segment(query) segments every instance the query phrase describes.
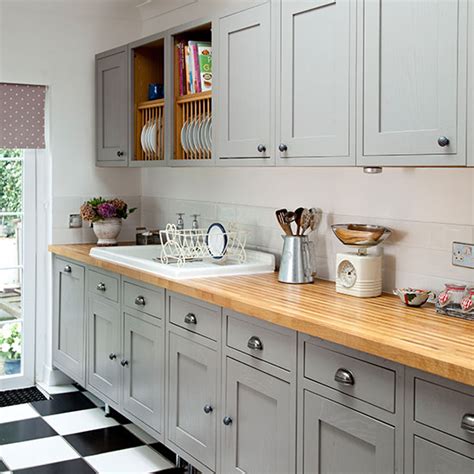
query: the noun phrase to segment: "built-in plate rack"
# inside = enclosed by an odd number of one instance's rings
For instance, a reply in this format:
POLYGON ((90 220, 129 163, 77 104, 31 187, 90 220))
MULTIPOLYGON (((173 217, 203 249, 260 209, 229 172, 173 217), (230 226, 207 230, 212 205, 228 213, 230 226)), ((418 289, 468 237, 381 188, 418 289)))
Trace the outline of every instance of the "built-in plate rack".
POLYGON ((212 139, 212 107, 211 109, 212 95, 211 91, 202 93, 192 94, 179 97, 176 101, 176 141, 177 145, 176 152, 176 159, 195 159, 199 160, 204 159, 211 159, 212 139))
POLYGON ((135 155, 137 160, 149 161, 152 160, 164 160, 164 99, 144 102, 137 105, 137 113, 136 118, 137 128, 140 132, 140 140, 137 139, 135 155))
POLYGON ((210 160, 212 156, 212 91, 182 94, 180 90, 180 61, 178 49, 178 43, 191 41, 211 43, 211 24, 209 23, 191 29, 174 36, 174 143, 174 151, 173 156, 174 160, 210 160))
POLYGON ((133 162, 150 162, 163 161, 165 157, 165 142, 164 138, 165 124, 165 102, 163 97, 150 101, 149 92, 150 84, 158 84, 162 89, 164 81, 164 39, 159 39, 133 48, 133 63, 134 123, 134 129, 133 162))

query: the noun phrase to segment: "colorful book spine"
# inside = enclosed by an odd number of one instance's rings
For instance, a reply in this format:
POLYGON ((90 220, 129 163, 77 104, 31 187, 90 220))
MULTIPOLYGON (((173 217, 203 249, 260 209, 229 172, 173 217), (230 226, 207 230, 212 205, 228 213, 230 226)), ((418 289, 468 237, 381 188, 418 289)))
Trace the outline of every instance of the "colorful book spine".
POLYGON ((190 53, 188 45, 187 47, 186 45, 184 49, 185 51, 185 67, 186 87, 186 93, 188 94, 192 93, 192 79, 191 72, 189 68, 190 61, 189 60, 190 53))
POLYGON ((198 43, 195 41, 189 41, 189 44, 191 56, 191 62, 192 66, 193 76, 194 92, 201 92, 201 85, 200 68, 199 64, 198 43))
POLYGON ((197 44, 198 55, 199 69, 199 80, 202 92, 212 90, 212 48, 211 43, 203 42, 197 44))
POLYGON ((182 41, 177 44, 178 63, 179 85, 179 92, 180 96, 184 96, 186 92, 186 88, 185 65, 185 53, 184 49, 185 45, 183 41, 182 41))

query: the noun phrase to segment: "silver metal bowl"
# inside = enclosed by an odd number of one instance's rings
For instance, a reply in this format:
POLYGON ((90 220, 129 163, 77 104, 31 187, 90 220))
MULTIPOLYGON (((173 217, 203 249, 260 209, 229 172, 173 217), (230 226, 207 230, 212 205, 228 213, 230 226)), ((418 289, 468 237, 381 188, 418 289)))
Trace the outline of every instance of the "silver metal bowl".
POLYGON ((331 226, 332 229, 337 238, 345 245, 358 248, 369 248, 378 245, 387 239, 391 234, 391 230, 383 226, 362 224, 336 224, 331 226))

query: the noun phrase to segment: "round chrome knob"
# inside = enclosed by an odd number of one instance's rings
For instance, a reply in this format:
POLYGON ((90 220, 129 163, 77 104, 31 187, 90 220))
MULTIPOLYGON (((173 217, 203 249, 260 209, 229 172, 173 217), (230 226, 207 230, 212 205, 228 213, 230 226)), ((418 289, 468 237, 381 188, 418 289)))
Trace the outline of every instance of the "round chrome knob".
POLYGON ((197 324, 197 320, 196 316, 192 313, 189 313, 185 316, 184 321, 187 324, 197 324))
POLYGON ((248 341, 247 346, 249 349, 254 350, 263 350, 263 342, 258 337, 254 336, 252 336, 248 341))
POLYGON ((213 408, 212 406, 207 404, 207 405, 204 406, 203 409, 206 414, 209 414, 213 412, 213 408))
POLYGON ((109 355, 109 359, 111 360, 115 360, 117 357, 118 356, 114 353, 110 353, 109 355))
POLYGON ((126 360, 121 360, 121 362, 120 362, 123 368, 124 367, 129 365, 129 362, 126 360))
POLYGON ((462 419, 461 426, 462 429, 474 434, 474 413, 470 414, 465 414, 462 419))
POLYGON ((227 416, 223 418, 223 424, 227 426, 231 425, 233 420, 232 419, 231 417, 227 416))
POLYGON ((343 385, 350 386, 354 385, 355 381, 353 374, 348 370, 343 368, 339 368, 336 372, 334 379, 337 383, 339 383, 343 385))
POLYGON ((124 152, 122 151, 117 151, 117 155, 118 157, 122 157, 124 154, 124 152))
POLYGON ((72 269, 70 265, 66 265, 64 268, 64 272, 67 273, 71 273, 72 271, 72 269))
POLYGON ((135 300, 135 304, 139 306, 145 306, 146 304, 145 298, 142 296, 137 296, 135 300))
POLYGON ((281 143, 279 146, 279 151, 282 152, 286 152, 288 148, 286 144, 281 143))
POLYGON ((106 291, 106 287, 105 283, 101 282, 99 282, 96 287, 97 290, 100 291, 104 292, 106 291))
POLYGON ((260 153, 264 153, 266 150, 266 149, 265 145, 261 144, 260 143, 257 147, 257 151, 260 153))
POLYGON ((438 145, 441 147, 445 147, 449 145, 450 143, 450 142, 449 138, 445 136, 442 136, 438 138, 438 145))

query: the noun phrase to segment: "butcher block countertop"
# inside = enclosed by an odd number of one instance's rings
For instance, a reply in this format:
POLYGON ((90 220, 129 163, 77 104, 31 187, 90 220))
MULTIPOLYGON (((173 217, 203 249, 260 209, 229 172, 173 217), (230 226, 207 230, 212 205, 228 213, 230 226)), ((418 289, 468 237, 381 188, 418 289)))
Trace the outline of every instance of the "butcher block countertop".
POLYGON ((368 299, 356 298, 336 293, 334 283, 320 280, 308 285, 291 285, 279 283, 276 274, 173 280, 99 260, 88 255, 93 244, 50 245, 49 252, 126 276, 143 282, 155 285, 292 329, 418 369, 469 385, 474 387, 474 322, 438 315, 430 304, 423 308, 409 308, 402 304, 399 299, 391 295, 368 299))

